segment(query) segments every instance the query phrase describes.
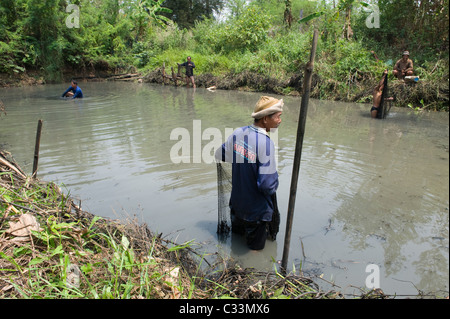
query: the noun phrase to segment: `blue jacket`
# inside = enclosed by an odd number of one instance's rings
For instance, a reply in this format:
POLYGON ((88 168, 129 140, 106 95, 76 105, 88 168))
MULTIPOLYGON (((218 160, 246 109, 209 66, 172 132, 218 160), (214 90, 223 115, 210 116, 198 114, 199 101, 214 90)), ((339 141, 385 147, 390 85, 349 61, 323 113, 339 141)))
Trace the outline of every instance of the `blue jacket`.
POLYGON ((73 91, 74 94, 72 98, 82 98, 83 96, 82 90, 77 86, 75 90, 71 85, 62 95, 63 98, 69 91, 73 91))
POLYGON ((259 221, 271 221, 274 208, 271 196, 275 193, 278 187, 278 174, 276 170, 275 150, 274 143, 267 134, 264 129, 251 125, 236 129, 233 133, 216 153, 216 158, 228 162, 232 162, 232 188, 230 200, 230 206, 235 212, 238 217, 244 220, 252 222, 259 221))
POLYGON ((195 68, 195 64, 191 61, 187 61, 179 65, 187 67, 186 68, 186 76, 191 76, 195 75, 193 73, 193 68, 195 68))

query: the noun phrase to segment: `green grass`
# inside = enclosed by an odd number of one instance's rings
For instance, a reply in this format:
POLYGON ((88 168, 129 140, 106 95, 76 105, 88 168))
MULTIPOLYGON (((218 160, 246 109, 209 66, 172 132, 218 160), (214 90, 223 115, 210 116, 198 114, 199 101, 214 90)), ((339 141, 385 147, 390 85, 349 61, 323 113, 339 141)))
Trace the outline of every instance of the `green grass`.
MULTIPOLYGON (((212 265, 207 259, 207 254, 197 252, 194 240, 179 244, 161 238, 161 234, 153 234, 146 225, 135 220, 112 220, 99 217, 80 209, 70 196, 64 194, 57 184, 43 182, 25 175, 14 162, 8 160, 8 154, 0 150, 0 280, 0 298, 5 299, 163 299, 180 298, 201 299, 222 298, 257 299, 340 299, 345 297, 338 291, 323 292, 312 278, 305 277, 299 268, 286 275, 280 274, 275 266, 273 272, 263 272, 252 269, 243 269, 233 262, 215 254, 217 259, 212 265), (18 219, 25 216, 36 219, 28 223, 36 227, 21 237, 14 228, 18 219)), ((351 298, 388 298, 389 296, 362 289, 362 294, 351 298)))

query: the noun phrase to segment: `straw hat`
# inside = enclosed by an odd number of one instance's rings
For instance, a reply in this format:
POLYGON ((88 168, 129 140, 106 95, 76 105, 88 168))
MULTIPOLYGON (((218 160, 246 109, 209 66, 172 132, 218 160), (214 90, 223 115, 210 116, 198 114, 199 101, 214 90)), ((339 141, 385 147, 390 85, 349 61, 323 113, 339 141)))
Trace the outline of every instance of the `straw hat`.
POLYGON ((278 112, 282 112, 282 109, 284 104, 283 99, 278 100, 272 97, 266 96, 261 96, 261 97, 256 104, 255 107, 254 111, 251 116, 256 119, 260 119, 264 117, 265 116, 271 115, 278 112))

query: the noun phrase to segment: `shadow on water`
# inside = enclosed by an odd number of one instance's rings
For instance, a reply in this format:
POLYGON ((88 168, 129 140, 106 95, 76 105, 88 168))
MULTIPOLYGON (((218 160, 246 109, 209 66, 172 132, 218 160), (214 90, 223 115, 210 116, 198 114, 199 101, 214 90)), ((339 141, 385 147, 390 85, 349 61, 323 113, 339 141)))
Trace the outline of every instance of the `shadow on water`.
MULTIPOLYGON (((271 270, 281 258, 300 98, 284 97, 285 107, 277 137, 280 183, 277 195, 282 220, 276 242, 269 242, 262 252, 255 253, 248 250, 242 238, 231 236, 223 243, 217 240, 217 187, 215 163, 205 163, 212 140, 209 128, 215 128, 223 142, 231 130, 251 123, 250 113, 261 94, 225 91, 210 92, 204 89, 114 82, 98 83, 79 83, 85 97, 77 101, 59 98, 68 85, 48 85, 39 87, 0 89, 7 116, 0 118, 0 141, 28 173, 32 168, 36 125, 39 118, 44 120, 40 151, 39 178, 64 184, 62 188, 81 201, 84 209, 101 216, 116 218, 125 215, 134 215, 146 222, 153 231, 168 234, 179 242, 195 240, 208 252, 218 251, 237 260, 244 267, 271 270), (174 162, 171 153, 182 135, 172 134, 181 130, 187 134, 186 162, 174 162), (194 128, 194 121, 200 121, 201 128, 194 128)), ((385 293, 414 294, 420 289, 426 291, 448 290, 448 268, 449 144, 448 140, 449 120, 447 113, 418 113, 408 109, 393 108, 385 120, 370 119, 369 105, 311 100, 308 112, 291 242, 289 267, 322 277, 343 287, 351 284, 364 287, 367 275, 366 266, 374 263, 380 267, 381 287, 385 293)))

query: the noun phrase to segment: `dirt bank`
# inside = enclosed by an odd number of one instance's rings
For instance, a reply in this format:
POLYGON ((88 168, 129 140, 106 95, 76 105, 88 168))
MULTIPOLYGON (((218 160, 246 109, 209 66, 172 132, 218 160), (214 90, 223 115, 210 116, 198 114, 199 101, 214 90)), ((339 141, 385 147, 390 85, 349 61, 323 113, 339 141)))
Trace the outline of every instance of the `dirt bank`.
MULTIPOLYGON (((209 73, 197 74, 195 78, 197 87, 202 87, 206 88, 214 86, 218 89, 225 90, 235 90, 259 92, 274 94, 300 96, 302 92, 303 80, 303 73, 298 73, 279 78, 265 76, 251 71, 246 71, 238 73, 230 73, 220 76, 215 76, 209 73)), ((430 110, 449 111, 449 82, 444 80, 438 84, 422 80, 417 83, 406 83, 393 79, 389 84, 389 95, 395 98, 392 106, 403 107, 418 107, 430 110)), ((317 99, 326 99, 340 101, 362 103, 372 103, 372 90, 379 80, 368 77, 353 81, 347 85, 330 79, 324 79, 313 73, 311 88, 311 97, 317 99)), ((162 70, 158 68, 144 75, 133 67, 125 69, 113 69, 106 63, 99 62, 95 65, 81 69, 67 68, 62 72, 60 82, 68 82, 72 79, 91 81, 119 80, 124 81, 142 81, 148 83, 163 84, 162 70)), ((40 85, 48 83, 38 71, 30 71, 26 73, 14 74, 0 74, 0 87, 12 87, 34 85, 40 85)), ((166 79, 166 85, 174 85, 173 81, 166 79)), ((183 85, 185 81, 179 81, 177 85, 183 85)))
MULTIPOLYGON (((267 77, 255 72, 245 71, 240 73, 228 73, 220 77, 207 73, 196 75, 195 80, 197 87, 204 87, 206 88, 214 86, 218 89, 229 90, 237 90, 261 92, 276 94, 300 96, 302 92, 303 82, 303 73, 292 74, 290 77, 283 78, 267 77)), ((441 83, 434 83, 423 81, 408 83, 397 80, 392 80, 389 85, 389 95, 394 97, 394 106, 403 107, 415 107, 426 108, 430 110, 437 110, 448 111, 449 93, 449 89, 448 80, 441 83)), ((328 99, 348 102, 365 103, 371 103, 372 99, 372 92, 379 80, 375 79, 365 78, 360 81, 355 81, 345 86, 348 89, 342 90, 342 84, 332 80, 320 78, 317 74, 313 74, 311 86, 311 97, 318 99, 328 99)), ((144 82, 163 84, 162 69, 157 69, 141 77, 144 82)), ((174 85, 173 81, 167 79, 166 84, 170 85, 174 85)), ((183 85, 184 81, 180 81, 177 85, 183 85)))

